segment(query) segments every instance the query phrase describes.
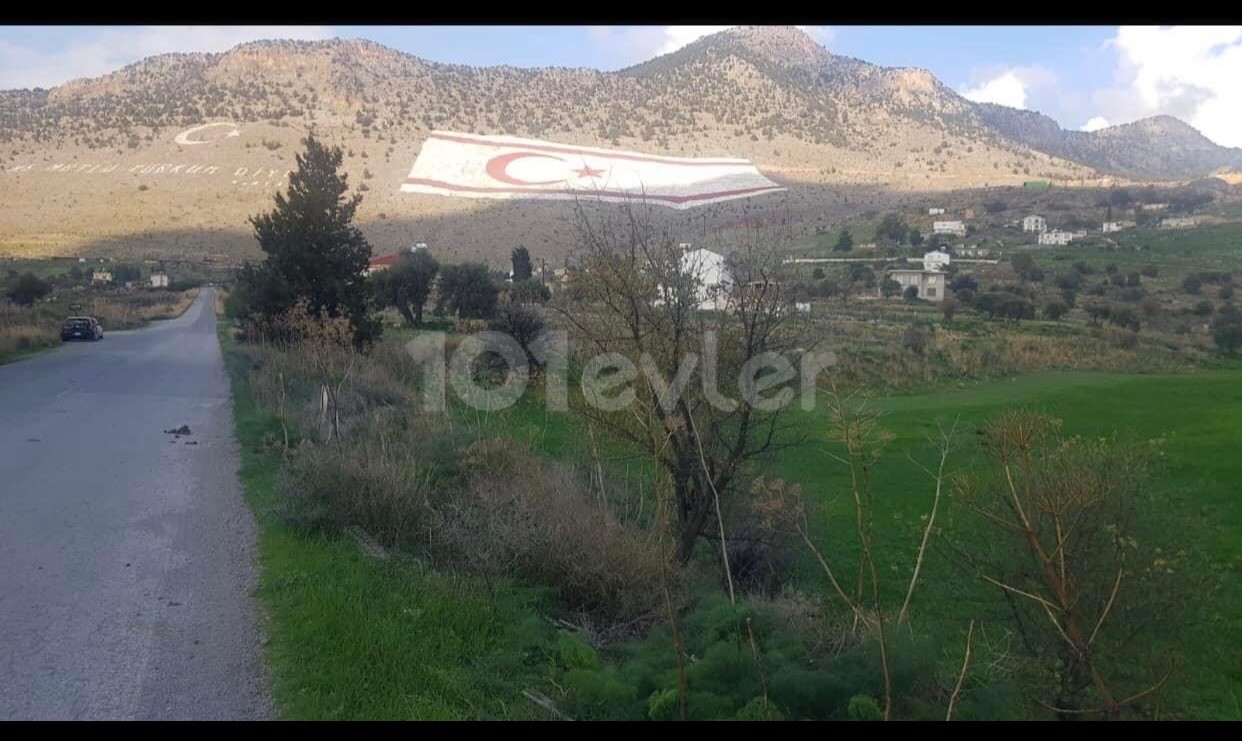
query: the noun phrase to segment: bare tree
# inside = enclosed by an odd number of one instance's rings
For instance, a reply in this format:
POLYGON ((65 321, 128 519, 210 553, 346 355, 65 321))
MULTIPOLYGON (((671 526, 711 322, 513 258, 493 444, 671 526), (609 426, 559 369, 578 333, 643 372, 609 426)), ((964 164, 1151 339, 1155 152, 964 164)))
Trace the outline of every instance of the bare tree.
POLYGON ((710 247, 729 256, 727 285, 717 285, 705 275, 710 266, 699 265, 668 228, 657 228, 651 221, 650 206, 629 202, 613 210, 580 203, 575 214, 580 246, 570 287, 554 304, 569 328, 576 367, 581 368, 594 356, 610 353, 639 369, 632 385, 633 401, 621 408, 607 408, 575 394, 570 400, 584 417, 655 456, 672 483, 676 560, 688 562, 700 537, 725 540, 724 524, 745 486, 738 486, 747 465, 783 444, 782 404, 772 404, 777 394, 793 395, 794 389, 771 385, 778 376, 787 381, 800 358, 802 326, 783 276, 779 247, 786 231, 780 227, 747 229, 729 239, 714 234, 710 247), (735 379, 764 366, 770 370, 741 393, 733 393, 735 379), (778 368, 781 358, 790 366, 778 368))
POLYGON ((958 479, 957 494, 987 525, 979 542, 965 553, 979 577, 1003 592, 1028 651, 1057 654, 1054 697, 1036 700, 1062 717, 1094 713, 1111 717, 1165 686, 1169 673, 1143 663, 1133 641, 1162 618, 1168 619, 1185 600, 1176 584, 1194 577, 1181 575, 1176 549, 1161 549, 1151 541, 1156 528, 1144 527, 1144 462, 1133 450, 1100 440, 1086 440, 1059 435, 1060 421, 1035 411, 1013 410, 1002 414, 980 432, 984 449, 995 465, 995 476, 986 480, 958 479))

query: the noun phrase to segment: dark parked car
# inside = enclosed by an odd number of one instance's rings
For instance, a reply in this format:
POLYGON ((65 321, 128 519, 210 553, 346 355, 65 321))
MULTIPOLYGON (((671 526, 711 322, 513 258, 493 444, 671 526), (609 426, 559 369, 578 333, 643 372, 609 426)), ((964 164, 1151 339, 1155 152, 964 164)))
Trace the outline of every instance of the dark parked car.
POLYGON ((95 318, 89 317, 69 317, 61 327, 61 341, 80 340, 88 340, 95 341, 103 339, 103 328, 95 318))

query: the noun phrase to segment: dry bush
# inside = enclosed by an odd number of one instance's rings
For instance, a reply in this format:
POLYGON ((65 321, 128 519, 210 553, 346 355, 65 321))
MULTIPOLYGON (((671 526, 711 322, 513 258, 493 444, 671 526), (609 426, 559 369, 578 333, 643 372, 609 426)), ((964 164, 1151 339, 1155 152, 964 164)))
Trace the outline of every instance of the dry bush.
POLYGON ((195 289, 187 292, 155 291, 114 291, 92 297, 78 313, 97 318, 106 330, 121 330, 141 327, 150 321, 173 319, 180 316, 193 302, 199 292, 195 289))
POLYGON ((323 440, 328 436, 323 428, 323 386, 329 382, 333 382, 334 408, 340 433, 347 436, 369 424, 372 411, 376 409, 401 406, 412 397, 412 390, 390 365, 352 354, 352 350, 318 343, 283 344, 261 343, 239 345, 239 351, 247 358, 251 391, 259 405, 275 411, 289 427, 308 435, 318 430, 323 440))
POLYGON ((58 325, 41 316, 36 310, 17 306, 5 301, 0 301, 0 357, 16 352, 54 344, 59 341, 58 325))
POLYGON ((661 551, 652 532, 623 524, 606 506, 590 497, 584 484, 566 467, 538 458, 507 439, 484 439, 462 450, 463 489, 460 498, 445 511, 443 526, 449 545, 473 567, 491 573, 512 573, 535 583, 550 585, 568 606, 621 630, 650 618, 663 609, 661 551))
POLYGON ((281 488, 287 499, 279 515, 288 523, 313 531, 358 525, 387 545, 407 547, 428 542, 437 521, 435 497, 450 497, 452 480, 456 477, 452 432, 434 417, 412 418, 397 407, 373 409, 346 446, 320 445, 304 441, 296 450, 286 471, 281 488))

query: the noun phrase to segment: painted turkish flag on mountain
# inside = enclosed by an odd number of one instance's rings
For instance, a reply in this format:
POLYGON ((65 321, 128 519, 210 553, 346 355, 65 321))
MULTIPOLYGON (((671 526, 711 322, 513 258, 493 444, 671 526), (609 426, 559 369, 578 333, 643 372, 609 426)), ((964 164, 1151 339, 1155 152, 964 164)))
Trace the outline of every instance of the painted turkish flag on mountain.
POLYGON ((578 146, 504 136, 485 136, 447 132, 432 132, 427 138, 402 188, 403 192, 499 199, 521 198, 641 201, 681 209, 693 206, 781 191, 785 188, 763 176, 749 160, 730 158, 681 158, 578 146))

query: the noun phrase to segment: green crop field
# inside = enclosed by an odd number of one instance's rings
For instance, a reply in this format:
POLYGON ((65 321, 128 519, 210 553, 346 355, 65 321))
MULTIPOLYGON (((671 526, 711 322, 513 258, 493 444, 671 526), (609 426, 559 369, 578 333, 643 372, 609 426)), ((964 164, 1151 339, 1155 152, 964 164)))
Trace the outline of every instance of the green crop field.
MULTIPOLYGON (((1197 568, 1210 571, 1221 584, 1210 604, 1204 604, 1182 638, 1184 660, 1166 692, 1189 718, 1242 718, 1242 580, 1242 502, 1238 497, 1242 473, 1242 370, 1231 368, 1171 375, 1077 372, 1040 373, 952 388, 918 391, 873 399, 868 403, 882 414, 882 426, 894 435, 875 470, 877 559, 889 572, 890 603, 904 593, 933 491, 930 479, 910 459, 931 467, 938 452, 930 437, 956 421, 959 439, 948 468, 958 473, 977 469, 983 462, 973 431, 1000 412, 1011 406, 1033 407, 1063 419, 1066 433, 1138 442, 1161 440, 1164 457, 1153 462, 1151 485, 1170 527, 1183 529, 1197 568)), ((816 528, 826 554, 847 574, 853 566, 853 508, 846 469, 829 455, 827 408, 795 413, 801 442, 781 452, 763 472, 799 484, 818 505, 816 528)), ((964 634, 967 622, 995 606, 996 590, 964 579, 934 542, 912 609, 914 630, 944 636, 964 634)), ((586 429, 569 415, 547 412, 534 394, 482 422, 496 431, 526 440, 553 456, 586 464, 593 449, 586 429)), ((644 460, 623 447, 595 443, 607 475, 636 482, 644 470, 644 460)), ((803 590, 829 592, 817 565, 807 556, 796 570, 796 581, 803 590)), ((942 522, 969 539, 970 520, 949 498, 941 512, 942 522)))

